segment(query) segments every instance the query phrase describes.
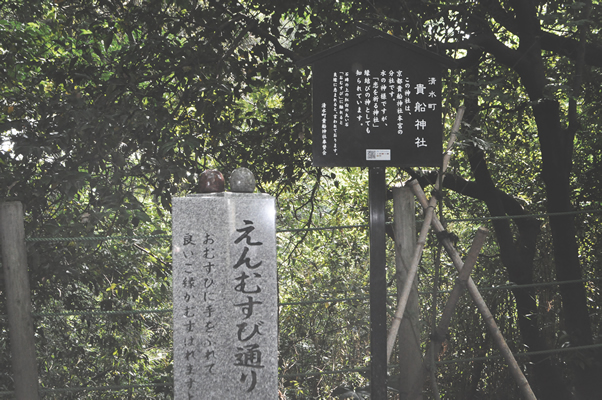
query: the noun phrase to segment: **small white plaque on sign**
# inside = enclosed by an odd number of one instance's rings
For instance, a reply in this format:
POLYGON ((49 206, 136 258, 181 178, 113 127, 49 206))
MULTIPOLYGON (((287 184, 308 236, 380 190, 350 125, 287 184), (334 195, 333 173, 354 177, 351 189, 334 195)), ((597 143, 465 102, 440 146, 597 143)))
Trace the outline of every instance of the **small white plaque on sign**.
POLYGON ((391 150, 389 149, 366 149, 366 160, 369 161, 390 161, 391 159, 391 150))

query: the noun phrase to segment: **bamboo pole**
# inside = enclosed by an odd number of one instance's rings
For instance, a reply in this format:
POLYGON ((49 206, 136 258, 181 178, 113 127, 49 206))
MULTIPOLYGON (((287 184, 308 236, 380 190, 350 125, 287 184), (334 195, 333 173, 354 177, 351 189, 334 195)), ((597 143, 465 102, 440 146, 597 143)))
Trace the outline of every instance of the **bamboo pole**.
MULTIPOLYGON (((396 311, 389 331, 387 337, 387 360, 390 360, 398 330, 405 311, 412 286, 418 267, 426 241, 426 239, 431 223, 433 217, 437 199, 433 196, 425 210, 425 217, 416 246, 410 267, 408 271, 407 279, 399 296, 396 311)), ((443 180, 443 174, 447 168, 451 155, 451 149, 457 137, 457 133, 459 130, 465 109, 462 105, 458 110, 450 135, 447 148, 443 158, 443 166, 435 190, 439 190, 443 180)))
MULTIPOLYGON (((496 323, 494 318, 471 277, 467 282, 467 288, 469 293, 483 317, 485 323, 502 355, 508 364, 510 371, 516 382, 525 400, 537 400, 527 380, 521 370, 496 323)), ((461 259, 458 253, 455 249, 449 238, 443 238, 442 243, 457 270, 461 271, 463 264, 461 259)), ((422 207, 428 210, 429 205, 425 193, 417 182, 414 180, 409 182, 410 186, 422 207)), ((445 232, 445 228, 435 215, 431 220, 435 231, 438 232, 445 232)))
POLYGON ((2 247, 3 264, 11 351, 11 359, 15 388, 15 400, 37 400, 39 395, 35 347, 32 316, 31 311, 31 296, 28 275, 23 216, 23 205, 19 202, 8 202, 0 204, 0 243, 2 247))
POLYGON ((462 267, 459 272, 456 283, 449 296, 441 316, 440 322, 434 332, 433 337, 437 351, 445 339, 453 314, 453 312, 462 294, 467 287, 471 272, 476 264, 478 255, 488 235, 489 231, 483 227, 479 227, 476 234, 471 247, 462 267))
MULTIPOLYGON (((449 296, 441 316, 440 322, 434 330, 431 342, 427 347, 428 349, 424 361, 421 366, 418 378, 414 383, 410 393, 411 393, 410 399, 418 398, 421 394, 421 389, 427 374, 427 363, 440 351, 442 344, 446 337, 454 310, 461 296, 466 288, 473 268, 476 264, 478 255, 487 238, 488 232, 487 228, 479 227, 470 249, 456 280, 456 282, 449 296)), ((431 381, 434 392, 438 398, 438 391, 435 379, 434 366, 430 365, 431 381)))

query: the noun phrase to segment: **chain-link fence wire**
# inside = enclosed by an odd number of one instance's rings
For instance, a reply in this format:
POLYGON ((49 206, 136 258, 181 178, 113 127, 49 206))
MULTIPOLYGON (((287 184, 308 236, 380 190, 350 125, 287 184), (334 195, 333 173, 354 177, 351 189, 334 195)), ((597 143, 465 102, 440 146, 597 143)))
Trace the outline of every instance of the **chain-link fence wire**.
MULTIPOLYGON (((368 385, 369 361, 368 231, 366 225, 347 225, 326 228, 281 229, 278 233, 280 311, 279 352, 280 392, 287 398, 328 398, 336 387, 360 387, 368 385), (302 243, 295 240, 301 233, 306 234, 302 243)), ((101 303, 94 309, 34 313, 38 359, 42 360, 41 391, 44 398, 78 399, 91 398, 140 398, 169 398, 173 391, 171 372, 171 308, 125 309, 107 309, 117 305, 101 303), (111 360, 94 358, 102 347, 116 349, 111 360), (141 372, 138 361, 141 355, 149 360, 141 372), (74 382, 72 376, 85 375, 89 380, 74 382), (77 333, 86 332, 86 344, 77 333), (161 376, 152 376, 158 370, 161 376)), ((457 398, 470 392, 499 392, 502 387, 509 396, 514 392, 503 361, 492 344, 480 316, 469 298, 465 297, 457 307, 453 325, 438 361, 439 384, 447 397, 457 398)), ((473 276, 505 337, 521 363, 528 369, 528 359, 517 328, 514 300, 510 290, 518 286, 508 282, 500 262, 495 241, 490 238, 473 276)), ((544 281, 521 286, 535 288, 540 306, 538 318, 549 348, 548 354, 561 362, 574 348, 564 346, 560 321, 560 300, 557 293, 557 285, 575 282, 556 282, 545 268, 549 261, 545 253, 535 260, 544 281)), ((437 290, 440 309, 454 282, 455 273, 445 257, 441 260, 444 267, 440 287, 432 287, 432 269, 428 264, 431 257, 425 256, 418 275, 421 300, 422 342, 427 343, 431 331, 430 318, 432 293, 437 290)), ((97 238, 28 238, 28 243, 65 243, 110 241, 117 244, 135 242, 144 245, 145 240, 162 241, 169 248, 169 235, 97 238)), ((459 239, 458 248, 463 251, 476 222, 487 224, 490 218, 448 220, 459 239)), ((586 264, 583 282, 588 289, 592 308, 599 304, 598 276, 602 276, 595 265, 586 264)), ((389 304, 392 310, 396 302, 393 242, 388 240, 389 304)), ((6 317, 2 316, 0 323, 3 334, 0 345, 8 362, 8 351, 6 317)), ((68 294, 60 293, 55 308, 68 304, 68 294)), ((11 397, 10 384, 6 384, 0 395, 11 397)), ((102 290, 115 290, 114 284, 107 281, 102 290)), ((396 372, 394 364, 390 369, 392 382, 396 372)), ((598 261, 594 254, 589 254, 589 262, 598 261)), ((591 211, 577 214, 582 216, 598 214, 591 211)), ((10 371, 5 370, 5 382, 10 380, 10 371)), ((594 316, 594 326, 600 326, 594 316)), ((542 240, 549 240, 544 232, 542 240)))

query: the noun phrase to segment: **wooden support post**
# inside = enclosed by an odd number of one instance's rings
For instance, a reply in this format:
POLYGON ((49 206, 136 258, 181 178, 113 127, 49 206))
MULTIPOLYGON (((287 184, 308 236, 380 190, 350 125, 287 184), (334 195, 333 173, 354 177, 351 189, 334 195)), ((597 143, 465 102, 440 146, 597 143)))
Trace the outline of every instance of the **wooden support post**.
MULTIPOLYGON (((410 391, 419 376, 422 360, 419 312, 419 305, 416 274, 414 276, 404 315, 401 321, 398 333, 399 365, 400 376, 399 383, 399 390, 400 400, 409 400, 410 391)), ((415 200, 413 193, 408 187, 394 187, 393 191, 394 207, 394 228, 396 263, 397 281, 397 290, 401 293, 410 273, 411 264, 416 246, 416 233, 415 200)), ((410 399, 417 400, 423 399, 421 394, 410 399)))
MULTIPOLYGON (((483 319, 502 355, 508 364, 511 374, 515 380, 525 400, 537 400, 529 384, 507 344, 492 315, 473 280, 469 278, 467 284, 468 291, 481 314, 483 319)), ((449 255, 455 267, 460 271, 463 266, 461 258, 451 242, 448 238, 443 238, 442 243, 449 255)), ((423 190, 417 182, 411 181, 410 186, 423 208, 428 210, 429 204, 423 190)), ((444 232, 445 229, 437 217, 435 216, 431 219, 435 232, 444 232)))
POLYGON ((35 400, 39 399, 36 356, 35 349, 29 281, 28 277, 23 215, 23 205, 19 202, 8 202, 0 204, 0 243, 2 247, 3 265, 11 350, 11 361, 15 385, 15 400, 35 400))
POLYGON ((436 203, 436 199, 434 196, 425 212, 424 221, 421 228, 417 243, 407 275, 407 279, 404 284, 400 293, 398 291, 398 304, 387 337, 387 342, 386 346, 387 354, 387 359, 390 359, 393 349, 395 339, 407 305, 409 296, 411 291, 412 283, 415 279, 418 267, 426 242, 427 235, 430 228, 432 218, 434 217, 434 211, 436 203))

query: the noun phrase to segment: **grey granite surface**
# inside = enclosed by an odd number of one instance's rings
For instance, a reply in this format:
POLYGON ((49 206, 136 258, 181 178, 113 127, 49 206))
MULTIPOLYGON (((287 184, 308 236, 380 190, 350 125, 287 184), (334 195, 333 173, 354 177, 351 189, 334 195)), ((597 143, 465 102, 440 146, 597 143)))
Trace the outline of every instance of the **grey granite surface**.
POLYGON ((261 193, 221 193, 199 194, 173 199, 172 221, 173 243, 174 366, 175 399, 276 399, 278 395, 277 366, 277 339, 278 327, 276 254, 275 202, 273 197, 261 193))

